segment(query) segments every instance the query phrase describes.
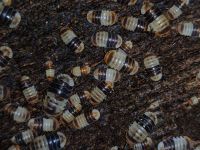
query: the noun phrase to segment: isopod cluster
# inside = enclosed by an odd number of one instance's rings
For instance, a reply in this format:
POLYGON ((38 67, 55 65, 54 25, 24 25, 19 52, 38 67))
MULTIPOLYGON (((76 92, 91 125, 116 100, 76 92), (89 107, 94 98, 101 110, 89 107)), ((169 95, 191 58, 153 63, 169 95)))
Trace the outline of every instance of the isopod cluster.
MULTIPOLYGON (((125 140, 121 141, 124 145, 110 147, 111 143, 106 148, 101 145, 97 145, 98 149, 107 149, 116 150, 120 149, 129 150, 200 150, 200 140, 194 139, 188 135, 173 133, 178 127, 176 123, 176 119, 189 112, 200 103, 200 94, 193 92, 189 97, 184 95, 173 98, 173 89, 169 90, 167 81, 169 77, 173 76, 174 82, 178 86, 185 86, 182 90, 187 94, 194 89, 198 89, 200 85, 200 74, 197 70, 191 71, 191 76, 187 77, 187 81, 183 83, 178 82, 182 76, 173 73, 174 63, 170 64, 172 75, 167 74, 165 70, 166 62, 163 58, 159 48, 156 50, 146 50, 135 55, 137 42, 128 41, 134 39, 136 34, 145 34, 151 37, 159 39, 163 39, 171 36, 175 33, 181 36, 200 37, 200 26, 197 21, 183 21, 176 23, 193 2, 190 0, 175 0, 172 5, 165 9, 161 9, 159 4, 166 4, 161 0, 111 0, 107 2, 120 7, 128 7, 140 9, 137 14, 127 14, 113 9, 112 7, 98 8, 98 6, 81 13, 76 9, 82 20, 89 27, 94 28, 94 32, 91 32, 89 37, 85 37, 81 32, 88 32, 77 26, 78 23, 76 13, 69 14, 63 11, 61 6, 62 2, 58 1, 52 2, 54 8, 56 4, 56 10, 52 9, 53 13, 59 14, 59 18, 64 18, 72 15, 74 24, 66 21, 59 23, 59 28, 56 28, 56 32, 59 36, 53 34, 49 37, 52 41, 46 44, 53 47, 53 51, 48 51, 48 57, 44 57, 44 61, 40 65, 32 69, 35 70, 39 69, 42 75, 40 76, 33 72, 25 71, 32 67, 34 63, 38 64, 38 62, 31 62, 20 66, 20 57, 16 59, 14 54, 18 53, 23 54, 22 50, 16 50, 13 43, 4 43, 0 47, 0 78, 4 79, 4 74, 9 70, 15 70, 17 73, 13 80, 17 79, 16 83, 4 82, 0 82, 0 102, 5 103, 4 107, 0 111, 3 117, 8 118, 10 122, 19 126, 23 124, 22 128, 11 128, 18 131, 7 139, 2 139, 13 144, 6 148, 9 150, 51 150, 74 149, 70 147, 70 141, 74 135, 66 132, 78 133, 83 134, 82 130, 87 131, 90 135, 90 131, 105 127, 107 132, 108 121, 111 125, 108 130, 114 135, 116 131, 113 126, 119 116, 115 114, 116 112, 120 114, 126 112, 131 116, 119 128, 121 133, 116 135, 121 137, 125 140), (124 89, 124 106, 127 100, 133 101, 135 107, 127 107, 126 110, 118 108, 121 104, 116 92, 123 92, 121 86, 127 79, 129 83, 124 89), (98 59, 91 59, 93 54, 87 56, 88 47, 92 47, 93 51, 100 51, 102 52, 98 59), (156 89, 159 94, 167 95, 169 99, 163 99, 155 96, 156 89), (117 105, 117 109, 112 113, 111 103, 117 105), (114 120, 110 120, 113 117, 104 115, 109 111, 110 115, 114 115, 114 120), (129 33, 133 38, 127 40, 129 33), (134 93, 129 93, 130 89, 134 89, 134 93), (120 30, 109 30, 113 27, 120 30), (144 87, 137 83, 145 83, 144 87), (86 87, 83 83, 89 81, 86 87), (126 34, 121 34, 120 29, 126 34), (67 58, 72 59, 71 63, 67 58), (12 88, 19 85, 19 88, 12 88), (173 125, 168 125, 169 121, 173 125), (137 91, 143 91, 142 94, 137 91), (164 84, 167 88, 162 87, 164 84)), ((0 26, 3 30, 12 31, 17 33, 21 22, 28 25, 30 20, 21 15, 16 9, 12 7, 14 1, 10 0, 0 0, 0 26)), ((182 67, 181 61, 186 59, 190 62, 189 58, 192 52, 188 51, 186 56, 181 57, 175 56, 178 60, 182 67)), ((98 3, 95 1, 82 1, 78 2, 89 6, 89 3, 98 3)), ((90 149, 81 144, 79 149, 90 149)), ((45 20, 46 26, 51 26, 51 22, 45 20)), ((14 74, 10 73, 11 79, 14 74)), ((47 31, 50 32, 53 26, 47 31)), ((186 76, 187 72, 182 74, 186 76)), ((197 117, 198 113, 193 115, 197 117)), ((196 62, 199 63, 198 57, 196 62)), ((42 42, 38 39, 38 43, 42 42)), ((184 72, 184 68, 180 69, 184 72)), ((32 53, 29 54, 32 58, 32 53)), ((197 55, 200 53, 196 51, 197 55)), ((98 139, 95 144, 99 142, 98 139)))

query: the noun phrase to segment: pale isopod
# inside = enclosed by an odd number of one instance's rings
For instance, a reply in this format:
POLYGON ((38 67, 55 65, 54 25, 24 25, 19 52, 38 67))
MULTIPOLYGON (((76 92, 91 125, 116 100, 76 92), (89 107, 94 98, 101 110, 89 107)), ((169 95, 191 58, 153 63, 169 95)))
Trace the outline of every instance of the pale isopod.
POLYGON ((4 6, 4 5, 0 3, 0 21, 1 21, 3 25, 8 26, 10 27, 8 28, 16 28, 19 24, 21 20, 21 16, 19 12, 18 12, 13 8, 8 6, 4 6))
POLYGON ((156 81, 157 81, 161 80, 162 76, 162 69, 159 62, 158 58, 153 54, 151 54, 147 55, 144 59, 144 65, 148 74, 149 75, 151 80, 156 81))
POLYGON ((21 84, 24 96, 26 98, 27 102, 31 104, 35 104, 38 103, 39 99, 38 101, 38 93, 35 87, 31 82, 30 78, 27 76, 22 76, 21 80, 21 84))
POLYGON ((84 49, 84 44, 71 29, 65 28, 61 30, 61 37, 63 41, 68 47, 70 49, 73 51, 75 51, 75 53, 81 53, 84 49))
POLYGON ((134 144, 133 149, 134 150, 153 150, 153 146, 154 146, 153 142, 151 138, 147 137, 145 141, 141 143, 138 143, 134 144))
POLYGON ((163 37, 168 36, 171 32, 170 24, 168 19, 166 17, 160 10, 159 8, 155 6, 151 3, 147 1, 146 0, 143 4, 141 11, 144 15, 149 25, 148 26, 148 31, 152 31, 151 30, 155 33, 156 33, 156 35, 163 37))
POLYGON ((46 72, 46 74, 47 80, 52 81, 54 79, 55 73, 55 69, 52 61, 50 60, 49 60, 45 62, 46 72))
POLYGON ((102 47, 107 48, 118 48, 120 47, 122 43, 122 39, 120 35, 104 31, 101 31, 96 33, 91 37, 91 41, 94 46, 102 47))
POLYGON ((87 111, 83 113, 78 116, 72 121, 70 125, 72 125, 70 126, 76 129, 81 129, 93 123, 99 119, 100 117, 100 113, 97 109, 94 109, 87 111))
POLYGON ((16 121, 18 123, 25 122, 29 120, 30 118, 30 112, 24 107, 18 106, 14 104, 8 103, 10 104, 7 104, 4 108, 4 112, 12 117, 14 121, 16 121))
POLYGON ((177 25, 176 30, 177 30, 179 34, 186 36, 200 37, 200 26, 196 24, 195 24, 192 22, 181 22, 177 25))
POLYGON ((91 10, 93 11, 89 11, 87 14, 87 19, 90 23, 97 24, 101 25, 108 26, 115 24, 117 21, 118 20, 117 15, 114 11, 107 10, 95 11, 91 10))
POLYGON ((142 18, 137 18, 130 16, 125 16, 127 17, 123 17, 121 20, 121 24, 124 29, 135 32, 142 32, 146 31, 146 25, 144 21, 145 20, 140 19, 142 18))
POLYGON ((77 66, 72 68, 72 71, 71 71, 73 75, 78 77, 84 75, 88 75, 90 73, 91 69, 88 65, 84 65, 86 66, 77 66))
POLYGON ((139 66, 138 62, 133 59, 129 57, 128 57, 126 53, 122 51, 110 50, 112 51, 107 52, 104 58, 105 63, 110 67, 122 72, 129 73, 131 75, 133 75, 137 73, 139 68, 139 66))

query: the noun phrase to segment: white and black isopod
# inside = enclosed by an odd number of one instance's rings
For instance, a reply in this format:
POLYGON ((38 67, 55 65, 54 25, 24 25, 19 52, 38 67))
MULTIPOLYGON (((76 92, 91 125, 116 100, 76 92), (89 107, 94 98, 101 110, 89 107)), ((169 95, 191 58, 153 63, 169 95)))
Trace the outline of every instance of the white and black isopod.
POLYGON ((67 46, 67 47, 76 53, 81 53, 84 49, 84 44, 71 29, 67 28, 65 28, 61 30, 61 38, 63 41, 67 46))
POLYGON ((180 136, 176 137, 172 137, 164 140, 159 143, 157 147, 158 150, 189 150, 194 148, 193 145, 194 147, 193 143, 194 145, 195 141, 192 141, 189 137, 185 136, 180 136))
POLYGON ((143 32, 147 30, 146 28, 146 24, 145 24, 144 20, 140 19, 142 18, 137 18, 130 16, 125 16, 127 17, 123 17, 121 20, 121 24, 124 29, 135 32, 143 32))
POLYGON ((151 80, 156 81, 158 81, 162 79, 162 69, 160 65, 159 60, 154 54, 151 54, 147 55, 144 59, 144 65, 148 74, 149 75, 151 80))
POLYGON ((95 109, 90 110, 86 111, 78 116, 71 122, 70 126, 73 128, 77 129, 81 129, 93 123, 99 119, 100 118, 100 114, 99 110, 95 109))
POLYGON ((109 10, 93 11, 94 10, 90 11, 87 14, 87 19, 90 23, 97 24, 101 25, 108 26, 112 25, 116 23, 118 19, 117 14, 113 11, 109 10))
POLYGON ((7 26, 9 26, 9 28, 16 28, 19 24, 21 20, 21 16, 19 12, 18 12, 13 8, 9 6, 4 6, 4 4, 2 3, 0 3, 0 20, 2 23, 2 25, 7 26))
POLYGON ((133 75, 137 73, 139 68, 139 66, 138 62, 131 58, 127 56, 127 55, 124 51, 118 50, 120 51, 114 50, 110 50, 112 51, 107 52, 104 58, 105 63, 110 67, 119 71, 127 73, 130 75, 133 75))
POLYGON ((176 28, 177 32, 182 35, 186 36, 199 37, 200 37, 200 26, 192 22, 182 22, 178 23, 178 24, 176 28))
POLYGON ((120 35, 104 31, 100 31, 96 33, 91 37, 91 41, 94 46, 102 47, 107 48, 118 48, 120 47, 122 43, 122 39, 120 35))
POLYGON ((154 146, 153 142, 151 138, 147 137, 145 141, 141 143, 138 143, 134 144, 133 149, 134 150, 153 150, 153 146, 154 146))
POLYGON ((39 99, 38 98, 38 93, 35 87, 31 82, 31 80, 27 75, 26 77, 25 75, 21 77, 21 85, 23 92, 24 96, 26 99, 28 103, 33 105, 37 103, 38 103, 39 99))
POLYGON ((158 122, 157 115, 155 113, 151 112, 145 112, 145 113, 137 118, 129 127, 127 135, 127 143, 130 145, 132 145, 136 142, 140 142, 138 143, 144 142, 147 137, 148 135, 149 137, 149 134, 153 132, 155 127, 158 122))
POLYGON ((71 71, 73 75, 79 77, 83 75, 88 75, 90 73, 91 69, 92 68, 87 65, 84 66, 79 66, 73 67, 71 71))
POLYGON ((4 112, 12 117, 14 121, 17 121, 15 122, 20 123, 28 121, 30 118, 30 112, 24 107, 19 106, 11 103, 10 103, 4 106, 4 112))
POLYGON ((29 120, 28 125, 28 126, 31 130, 37 132, 35 133, 47 132, 54 131, 58 129, 59 127, 59 123, 57 119, 55 118, 47 118, 40 117, 36 118, 33 118, 29 120))
POLYGON ((34 133, 29 129, 25 131, 23 131, 21 132, 16 134, 16 135, 11 138, 11 141, 15 144, 22 145, 26 145, 33 141, 35 136, 34 137, 34 133))

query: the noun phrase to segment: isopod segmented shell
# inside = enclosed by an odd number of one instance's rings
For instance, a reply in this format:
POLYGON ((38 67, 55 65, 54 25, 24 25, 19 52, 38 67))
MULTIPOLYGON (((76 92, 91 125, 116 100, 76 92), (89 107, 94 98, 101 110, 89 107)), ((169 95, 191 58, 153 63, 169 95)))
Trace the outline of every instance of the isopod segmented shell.
POLYGON ((124 51, 118 50, 120 51, 114 50, 110 50, 112 51, 107 52, 104 58, 105 63, 110 67, 117 70, 122 72, 129 73, 131 75, 133 75, 137 73, 139 68, 139 66, 138 62, 131 58, 127 56, 127 55, 124 51))
POLYGON ((25 145, 29 144, 30 143, 34 140, 34 136, 33 132, 29 129, 25 131, 23 131, 21 132, 12 137, 11 140, 14 144, 25 145))
POLYGON ((4 108, 4 112, 12 117, 14 121, 16 121, 18 123, 25 122, 29 120, 30 118, 30 112, 24 107, 18 106, 14 104, 11 103, 7 104, 4 108))
POLYGON ((76 129, 81 129, 93 123, 99 119, 100 117, 100 112, 96 109, 91 109, 93 110, 86 111, 78 116, 71 122, 70 126, 76 129))
POLYGON ((159 62, 158 58, 153 54, 149 54, 151 55, 147 55, 144 59, 144 65, 148 74, 149 75, 151 80, 156 81, 158 81, 162 79, 162 69, 159 62))
POLYGON ((70 49, 76 53, 81 53, 84 49, 84 44, 71 29, 67 28, 65 28, 61 30, 61 38, 63 41, 68 47, 70 49))
POLYGON ((104 31, 100 31, 96 33, 91 37, 91 41, 94 46, 102 47, 107 48, 118 48, 120 47, 122 43, 122 39, 120 35, 104 31))
POLYGON ((124 29, 135 32, 141 32, 146 31, 146 25, 144 21, 140 18, 136 18, 131 16, 126 16, 128 17, 123 17, 121 20, 121 24, 124 29))
POLYGON ((31 130, 37 132, 35 133, 47 132, 54 131, 58 129, 59 127, 59 123, 57 119, 55 118, 47 118, 39 117, 37 118, 31 118, 28 123, 28 126, 31 130))
POLYGON ((55 69, 52 61, 50 60, 46 61, 45 63, 46 71, 45 69, 46 73, 46 76, 47 80, 52 81, 54 79, 55 73, 55 69))
POLYGON ((148 135, 154 131, 155 126, 158 122, 157 115, 155 113, 151 112, 145 112, 145 113, 137 118, 129 127, 129 129, 127 135, 127 142, 129 145, 133 145, 133 143, 138 142, 142 142, 146 139, 148 135))
POLYGON ((118 20, 117 15, 114 11, 109 10, 93 11, 94 10, 90 11, 87 14, 87 19, 90 23, 97 24, 101 25, 108 26, 115 24, 117 21, 118 20))
POLYGON ((73 75, 78 77, 82 75, 88 75, 90 73, 91 69, 88 65, 84 65, 86 66, 79 66, 73 67, 71 72, 72 72, 73 75))
POLYGON ((21 16, 19 12, 18 12, 13 8, 9 6, 5 6, 1 4, 0 5, 0 20, 2 23, 2 25, 7 26, 9 26, 9 28, 16 28, 19 24, 21 20, 21 16))
POLYGON ((133 149, 134 150, 153 150, 153 142, 151 138, 147 137, 145 141, 141 143, 138 143, 134 144, 133 149))
POLYGON ((179 34, 186 36, 200 37, 200 26, 196 24, 195 24, 192 22, 180 22, 177 26, 177 28, 176 28, 179 34))

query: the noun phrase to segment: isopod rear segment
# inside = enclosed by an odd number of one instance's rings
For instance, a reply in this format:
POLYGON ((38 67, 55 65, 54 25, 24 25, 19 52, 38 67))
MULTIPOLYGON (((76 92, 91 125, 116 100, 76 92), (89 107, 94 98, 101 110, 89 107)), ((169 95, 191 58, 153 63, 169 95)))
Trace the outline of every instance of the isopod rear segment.
POLYGON ((68 28, 63 28, 61 31, 61 38, 63 41, 67 46, 67 47, 76 53, 81 53, 84 49, 84 44, 77 36, 74 32, 74 31, 68 28))
POLYGON ((112 25, 116 23, 118 19, 117 14, 113 11, 109 10, 93 11, 94 10, 90 11, 87 14, 87 18, 88 22, 95 24, 104 25, 104 26, 108 26, 112 25))
POLYGON ((104 31, 100 31, 96 33, 91 37, 91 41, 94 46, 102 47, 107 48, 118 48, 120 47, 122 43, 122 39, 120 35, 109 32, 104 31))
POLYGON ((178 23, 178 24, 176 28, 177 32, 181 35, 188 36, 196 37, 200 37, 200 26, 192 22, 182 22, 178 23))

